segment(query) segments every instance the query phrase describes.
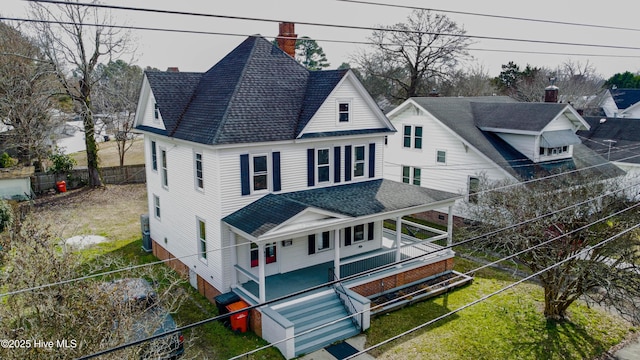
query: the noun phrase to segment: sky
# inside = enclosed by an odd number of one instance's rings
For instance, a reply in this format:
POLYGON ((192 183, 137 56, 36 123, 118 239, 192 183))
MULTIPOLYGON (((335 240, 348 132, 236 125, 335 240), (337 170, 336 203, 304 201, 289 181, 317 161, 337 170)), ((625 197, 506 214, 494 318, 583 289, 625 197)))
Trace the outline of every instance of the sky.
MULTIPOLYGON (((372 31, 300 24, 311 23, 372 27, 382 25, 392 25, 404 21, 410 13, 410 9, 331 0, 214 0, 103 0, 103 4, 264 19, 273 21, 240 20, 152 13, 136 11, 112 10, 116 22, 123 25, 238 34, 240 36, 191 34, 143 30, 132 30, 136 50, 133 62, 142 67, 150 66, 164 70, 168 67, 177 67, 182 71, 205 71, 213 65, 250 35, 259 34, 269 38, 278 35, 278 21, 298 22, 295 30, 299 37, 306 36, 317 40, 324 50, 332 69, 345 62, 353 62, 353 56, 367 49, 367 45, 338 43, 329 40, 364 42, 372 31)), ((590 4, 575 0, 537 0, 529 2, 494 0, 451 0, 440 2, 417 0, 370 0, 373 2, 430 8, 449 12, 443 13, 467 31, 467 35, 478 37, 505 38, 596 45, 592 46, 580 46, 483 39, 474 39, 469 51, 473 58, 465 63, 465 68, 480 67, 491 76, 498 75, 503 64, 513 61, 522 68, 528 64, 554 68, 567 61, 595 67, 597 73, 606 78, 623 71, 640 72, 640 26, 637 22, 637 12, 621 10, 619 5, 608 6, 605 2, 590 4), (627 30, 565 25, 454 13, 450 11, 494 15, 636 29, 627 30), (532 54, 523 52, 549 52, 562 54, 532 54), (629 47, 633 49, 620 49, 602 46, 629 47)), ((1 16, 22 18, 27 16, 28 2, 20 0, 2 0, 1 16)), ((129 62, 130 56, 123 59, 129 62)))

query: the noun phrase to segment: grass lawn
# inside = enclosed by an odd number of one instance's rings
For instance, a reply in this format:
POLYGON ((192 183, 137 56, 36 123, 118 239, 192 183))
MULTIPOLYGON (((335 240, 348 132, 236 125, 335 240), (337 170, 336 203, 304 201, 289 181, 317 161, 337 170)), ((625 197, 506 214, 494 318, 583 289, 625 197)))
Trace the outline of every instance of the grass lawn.
MULTIPOLYGON (((443 319, 431 325, 373 351, 373 355, 382 359, 589 359, 597 357, 614 345, 619 343, 633 328, 627 323, 604 312, 589 308, 582 304, 575 304, 569 309, 571 321, 558 323, 547 322, 542 315, 543 298, 542 289, 537 285, 525 283, 443 319)), ((370 346, 458 308, 481 297, 513 283, 513 279, 501 272, 485 268, 476 274, 472 284, 449 294, 373 319, 367 334, 367 345, 370 346)), ((464 272, 478 265, 462 259, 456 259, 458 271, 464 272)))
MULTIPOLYGON (((372 352, 377 357, 383 359, 585 359, 594 358, 622 340, 631 331, 636 331, 626 323, 605 313, 578 304, 570 308, 571 322, 547 323, 542 315, 542 290, 535 284, 522 284, 514 288, 383 347, 372 352)), ((146 189, 143 185, 108 185, 106 189, 78 190, 39 199, 34 206, 34 214, 42 223, 49 223, 60 231, 61 237, 83 234, 96 234, 105 236, 111 241, 84 251, 90 258, 109 253, 131 263, 150 263, 157 259, 141 250, 139 215, 147 212, 146 189)), ((473 284, 436 298, 372 319, 371 327, 367 332, 367 345, 372 345, 412 328, 488 294, 513 282, 509 275, 489 268, 476 273, 473 284)), ((198 359, 225 359, 267 344, 253 333, 235 334, 217 322, 210 322, 184 334, 193 342, 187 353, 198 359)), ((217 316, 217 308, 185 282, 181 289, 189 295, 175 317, 180 326, 217 316)), ((254 359, 283 359, 274 347, 250 357, 254 359)), ((465 272, 478 266, 466 260, 456 258, 456 270, 465 272)))
MULTIPOLYGON (((101 167, 108 167, 119 166, 119 155, 116 141, 110 141, 106 142, 98 142, 98 151, 99 163, 101 167)), ((144 141, 141 137, 133 140, 134 142, 130 149, 127 150, 125 154, 125 165, 131 165, 144 164, 144 141)), ((76 160, 77 164, 76 166, 87 166, 86 153, 85 151, 70 154, 76 160)))

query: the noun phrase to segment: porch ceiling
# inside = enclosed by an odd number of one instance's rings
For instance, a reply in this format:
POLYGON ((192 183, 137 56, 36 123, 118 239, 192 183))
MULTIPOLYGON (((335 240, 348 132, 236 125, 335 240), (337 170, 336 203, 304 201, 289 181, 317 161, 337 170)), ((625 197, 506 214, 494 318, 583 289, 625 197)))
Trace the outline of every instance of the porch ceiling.
MULTIPOLYGON (((226 223, 240 231, 257 239, 270 233, 306 209, 319 210, 337 215, 333 219, 341 218, 355 220, 362 218, 369 219, 378 215, 402 216, 453 204, 461 195, 383 179, 351 183, 280 194, 269 194, 222 219, 226 223)), ((321 222, 316 224, 310 223, 306 231, 327 225, 321 222)))

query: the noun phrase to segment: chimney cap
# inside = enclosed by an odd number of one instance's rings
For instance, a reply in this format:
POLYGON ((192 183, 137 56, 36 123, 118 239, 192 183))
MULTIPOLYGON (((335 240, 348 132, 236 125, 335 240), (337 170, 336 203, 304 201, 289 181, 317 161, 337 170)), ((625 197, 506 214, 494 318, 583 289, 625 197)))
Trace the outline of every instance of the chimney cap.
POLYGON ((166 71, 169 72, 179 72, 179 68, 177 67, 168 67, 166 71))

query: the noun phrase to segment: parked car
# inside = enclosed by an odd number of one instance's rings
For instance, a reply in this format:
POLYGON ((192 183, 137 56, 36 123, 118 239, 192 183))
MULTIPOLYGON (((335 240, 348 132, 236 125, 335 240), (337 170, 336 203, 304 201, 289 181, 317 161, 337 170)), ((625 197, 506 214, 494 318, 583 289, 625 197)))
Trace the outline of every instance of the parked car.
MULTIPOLYGON (((168 311, 157 303, 157 294, 152 285, 146 280, 142 278, 125 278, 103 283, 99 287, 110 297, 116 311, 125 311, 131 315, 125 330, 129 341, 140 340, 151 336, 160 334, 177 329, 176 322, 168 311)), ((176 359, 184 354, 184 337, 179 331, 140 345, 137 352, 141 359, 176 359)), ((116 320, 113 328, 122 330, 122 324, 118 324, 116 320)))

